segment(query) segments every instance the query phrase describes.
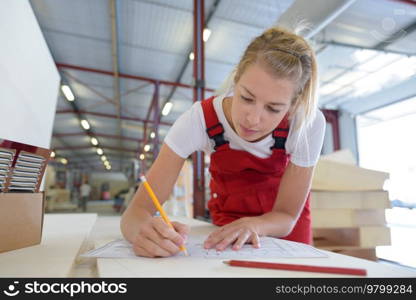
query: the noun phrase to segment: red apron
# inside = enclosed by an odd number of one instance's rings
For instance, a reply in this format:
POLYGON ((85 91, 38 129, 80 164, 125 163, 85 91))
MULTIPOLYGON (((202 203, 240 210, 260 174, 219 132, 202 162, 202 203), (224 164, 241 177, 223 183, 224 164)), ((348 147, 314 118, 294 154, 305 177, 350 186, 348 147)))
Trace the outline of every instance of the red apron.
MULTIPOLYGON (((223 136, 224 130, 214 110, 213 102, 214 96, 201 102, 206 124, 208 136, 215 141, 215 150, 211 155, 210 171, 211 175, 210 187, 211 195, 208 206, 213 223, 220 226, 230 223, 242 217, 258 216, 271 211, 275 202, 281 178, 289 161, 289 157, 284 148, 289 129, 289 123, 286 117, 273 132, 275 143, 272 148, 272 155, 264 159, 245 151, 231 149, 223 136)), ((299 218, 292 232, 283 239, 310 244, 312 243, 311 221, 310 214, 310 194, 309 194, 299 218)))

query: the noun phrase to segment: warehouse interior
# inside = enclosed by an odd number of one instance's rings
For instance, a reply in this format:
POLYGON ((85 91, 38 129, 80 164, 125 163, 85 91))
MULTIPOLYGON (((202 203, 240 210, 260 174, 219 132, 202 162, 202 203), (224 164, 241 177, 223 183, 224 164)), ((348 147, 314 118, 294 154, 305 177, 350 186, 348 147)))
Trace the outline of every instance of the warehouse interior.
MULTIPOLYGON (((207 0, 203 1, 181 0, 45 0, 13 1, 0 2, 0 32, 5 42, 0 49, 0 105, 1 117, 0 138, 49 149, 53 152, 44 176, 45 212, 51 214, 96 213, 100 216, 121 216, 139 186, 139 175, 147 171, 156 157, 171 126, 194 102, 214 95, 239 61, 242 53, 252 39, 271 26, 280 25, 294 30, 306 24, 300 34, 309 41, 316 53, 319 71, 318 105, 326 120, 325 138, 312 189, 312 211, 315 246, 330 251, 408 268, 416 268, 414 253, 416 246, 416 141, 413 137, 416 126, 416 2, 411 0, 314 0, 313 6, 309 0, 207 0), (346 234, 360 240, 351 244, 331 243, 331 237, 346 234), (80 207, 81 189, 86 182, 89 186, 88 200, 85 208, 80 207), (339 198, 342 204, 334 204, 333 198, 339 198)), ((206 204, 209 198, 209 157, 198 152, 187 159, 165 208, 170 215, 209 220, 206 204)))

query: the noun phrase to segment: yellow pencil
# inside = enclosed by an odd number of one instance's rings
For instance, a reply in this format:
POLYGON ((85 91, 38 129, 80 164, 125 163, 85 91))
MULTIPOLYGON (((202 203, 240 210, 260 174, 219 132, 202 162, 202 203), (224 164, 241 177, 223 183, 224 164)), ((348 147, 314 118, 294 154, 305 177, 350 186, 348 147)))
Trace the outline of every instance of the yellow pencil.
MULTIPOLYGON (((165 212, 159 202, 157 198, 144 175, 143 174, 140 178, 145 188, 149 194, 154 204, 159 212, 161 216, 168 226, 170 226, 173 230, 174 228, 165 212)), ((180 248, 185 254, 187 257, 188 255, 187 250, 184 245, 181 245, 180 248)))

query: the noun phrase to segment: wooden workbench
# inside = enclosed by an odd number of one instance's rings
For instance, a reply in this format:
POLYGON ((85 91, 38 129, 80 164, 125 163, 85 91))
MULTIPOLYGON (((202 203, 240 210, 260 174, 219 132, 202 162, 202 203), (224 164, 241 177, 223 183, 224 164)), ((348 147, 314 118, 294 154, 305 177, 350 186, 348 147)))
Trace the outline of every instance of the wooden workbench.
MULTIPOLYGON (((286 271, 231 267, 222 263, 223 259, 210 259, 186 257, 154 258, 147 258, 139 257, 135 259, 113 259, 105 258, 97 259, 97 275, 103 277, 352 277, 347 275, 286 271)), ((340 267, 363 268, 367 269, 368 273, 368 277, 416 277, 416 271, 398 266, 388 265, 326 251, 328 258, 313 258, 295 259, 291 258, 283 259, 256 259, 260 261, 271 261, 285 263, 290 263, 340 267)), ((92 237, 95 241, 96 247, 101 246, 112 240, 120 238, 121 234, 119 228, 120 217, 99 217, 92 233, 92 237)), ((191 234, 207 236, 216 227, 208 223, 192 219, 182 218, 177 218, 176 220, 184 223, 188 223, 191 227, 191 234)))
MULTIPOLYGON (((98 247, 121 237, 119 226, 120 217, 98 217, 94 214, 45 214, 42 243, 39 245, 0 254, 0 277, 276 277, 350 277, 345 275, 254 269, 230 267, 222 263, 222 259, 208 259, 192 257, 181 257, 159 258, 154 259, 138 257, 134 259, 110 259, 80 258, 79 255, 94 247, 98 247)), ((378 263, 326 251, 328 258, 290 259, 265 259, 276 262, 332 266, 366 268, 370 277, 416 277, 416 272, 410 269, 378 263)), ((191 234, 205 236, 216 227, 211 224, 191 219, 175 219, 188 224, 192 227, 191 234)))

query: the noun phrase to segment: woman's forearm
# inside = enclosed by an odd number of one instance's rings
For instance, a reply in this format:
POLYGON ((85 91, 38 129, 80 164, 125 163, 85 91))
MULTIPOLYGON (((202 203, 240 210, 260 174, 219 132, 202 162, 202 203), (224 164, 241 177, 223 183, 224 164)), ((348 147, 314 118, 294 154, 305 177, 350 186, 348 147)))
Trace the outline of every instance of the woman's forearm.
POLYGON ((281 180, 278 193, 272 211, 259 217, 261 230, 261 235, 280 237, 285 237, 292 231, 304 207, 310 189, 313 173, 313 167, 299 167, 291 163, 289 163, 281 180))
POLYGON ((269 212, 258 217, 260 222, 259 225, 259 230, 258 235, 262 236, 285 237, 291 232, 295 224, 294 217, 286 213, 274 211, 269 212))
MULTIPOLYGON (((146 174, 146 178, 154 191, 161 205, 168 199, 176 180, 185 160, 172 151, 166 144, 163 144, 158 156, 150 169, 146 174)), ((157 211, 148 193, 141 184, 139 188, 127 208, 122 217, 120 226, 123 236, 130 241, 138 234, 141 225, 153 217, 154 213, 157 211)))

